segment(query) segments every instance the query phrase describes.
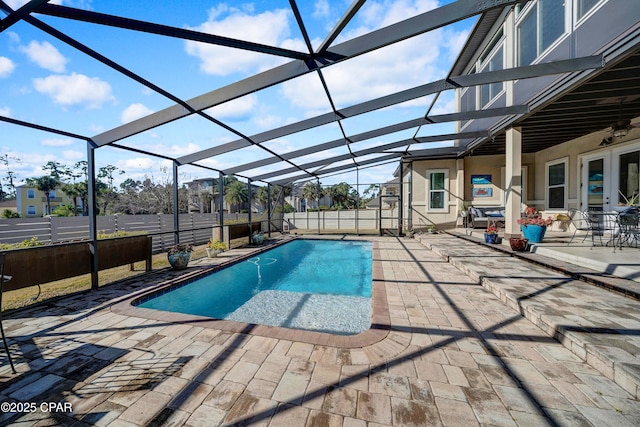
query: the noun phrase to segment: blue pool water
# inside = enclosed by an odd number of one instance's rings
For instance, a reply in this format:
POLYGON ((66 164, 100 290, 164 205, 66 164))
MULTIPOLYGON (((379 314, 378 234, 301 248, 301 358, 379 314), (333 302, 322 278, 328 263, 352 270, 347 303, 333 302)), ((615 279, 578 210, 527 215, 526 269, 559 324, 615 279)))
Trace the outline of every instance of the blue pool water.
POLYGON ((140 303, 140 307, 204 316, 220 319, 230 319, 251 323, 284 326, 341 333, 357 333, 370 324, 372 269, 372 242, 348 241, 295 240, 196 280, 173 290, 140 303), (345 314, 335 314, 334 310, 346 310, 347 324, 359 317, 365 326, 348 325, 344 328, 339 325, 323 325, 324 320, 313 317, 335 317, 334 321, 340 323, 345 314))

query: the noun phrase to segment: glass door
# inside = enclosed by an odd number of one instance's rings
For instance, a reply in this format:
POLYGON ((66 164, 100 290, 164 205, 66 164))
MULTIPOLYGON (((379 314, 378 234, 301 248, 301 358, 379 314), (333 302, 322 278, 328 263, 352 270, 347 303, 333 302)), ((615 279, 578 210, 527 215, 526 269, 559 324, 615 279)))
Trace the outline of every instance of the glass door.
POLYGON ((617 180, 617 194, 614 199, 617 205, 639 205, 640 176, 639 172, 640 162, 640 151, 632 151, 620 154, 618 160, 619 164, 617 180))
POLYGON ((611 207, 610 203, 611 199, 609 188, 609 175, 610 153, 600 153, 600 154, 583 158, 582 163, 582 187, 581 210, 592 210, 609 211, 611 207))

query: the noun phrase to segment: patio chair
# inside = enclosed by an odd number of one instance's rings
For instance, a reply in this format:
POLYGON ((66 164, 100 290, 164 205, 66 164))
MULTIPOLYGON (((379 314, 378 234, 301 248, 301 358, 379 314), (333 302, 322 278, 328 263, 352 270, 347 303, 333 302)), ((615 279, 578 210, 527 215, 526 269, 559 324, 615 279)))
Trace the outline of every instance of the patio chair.
POLYGON ((617 236, 618 238, 619 232, 617 221, 618 214, 605 211, 595 208, 597 209, 589 209, 586 211, 586 215, 590 224, 592 240, 592 246, 595 246, 595 236, 598 237, 602 246, 609 246, 610 243, 615 247, 617 236), (603 237, 607 236, 610 238, 605 242, 603 242, 603 237))
POLYGON ((568 209, 568 215, 570 218, 571 224, 574 228, 574 232, 568 244, 569 245, 573 240, 578 232, 579 231, 586 232, 582 241, 583 243, 591 232, 592 242, 593 240, 593 227, 589 217, 587 213, 575 208, 568 209))
POLYGON ((614 252, 616 247, 622 248, 622 244, 634 245, 637 247, 638 240, 640 237, 640 210, 632 208, 620 213, 617 217, 617 227, 618 225, 617 241, 614 245, 614 252))

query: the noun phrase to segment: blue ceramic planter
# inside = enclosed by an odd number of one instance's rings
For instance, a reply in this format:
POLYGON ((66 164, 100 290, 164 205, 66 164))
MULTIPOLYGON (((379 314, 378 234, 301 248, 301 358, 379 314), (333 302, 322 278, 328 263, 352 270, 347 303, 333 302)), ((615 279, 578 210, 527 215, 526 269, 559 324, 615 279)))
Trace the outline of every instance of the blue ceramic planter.
POLYGON ((498 234, 486 233, 484 235, 485 239, 485 243, 489 244, 493 244, 497 243, 498 234))
POLYGON ((541 243, 544 237, 547 227, 538 225, 522 225, 521 228, 523 235, 528 241, 528 243, 541 243))

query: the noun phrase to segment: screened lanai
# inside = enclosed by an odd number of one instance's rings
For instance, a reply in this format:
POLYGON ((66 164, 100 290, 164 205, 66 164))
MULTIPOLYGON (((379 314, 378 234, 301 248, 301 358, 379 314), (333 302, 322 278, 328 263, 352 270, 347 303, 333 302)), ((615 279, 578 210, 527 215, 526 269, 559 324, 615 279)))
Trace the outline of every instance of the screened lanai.
MULTIPOLYGON (((380 166, 388 173, 414 159, 458 159, 473 155, 504 152, 506 129, 524 128, 523 153, 539 150, 588 133, 606 129, 618 118, 640 116, 640 88, 634 80, 638 68, 637 36, 631 32, 623 48, 584 56, 573 50, 563 57, 513 68, 466 72, 463 65, 482 48, 485 38, 519 1, 479 1, 417 2, 407 11, 398 14, 391 3, 385 11, 377 2, 355 1, 347 6, 329 2, 326 9, 292 0, 270 2, 268 10, 257 10, 245 5, 190 6, 166 2, 139 2, 124 9, 110 2, 94 2, 88 8, 35 0, 22 4, 0 3, 4 15, 1 28, 16 51, 28 52, 33 43, 19 38, 22 33, 45 40, 37 46, 83 55, 72 64, 56 66, 39 63, 53 75, 34 78, 21 107, 3 109, 0 119, 9 139, 39 138, 42 132, 65 141, 85 141, 92 196, 95 192, 96 164, 116 152, 123 162, 143 156, 159 159, 171 166, 177 195, 178 174, 236 176, 252 185, 285 185, 345 175, 355 184, 369 181, 361 176, 380 166), (552 77, 561 83, 532 102, 485 109, 459 108, 457 91, 471 87, 552 77), (116 89, 108 90, 108 81, 133 97, 119 119, 103 106, 118 103, 116 89), (493 117, 491 126, 460 131, 462 122, 493 117), (85 93, 85 108, 69 99, 69 86, 85 93), (447 53, 447 61, 435 63, 432 58, 447 53), (320 27, 316 21, 320 15, 328 17, 320 27), (240 118, 252 114, 252 124, 240 118), (605 102, 623 96, 624 102, 605 102), (180 56, 170 55, 178 45, 180 56), (269 22, 262 29, 256 28, 260 22, 269 22)), ((28 86, 16 71, 7 77, 17 93, 28 86)), ((95 200, 89 200, 89 207, 95 237, 95 200)))

